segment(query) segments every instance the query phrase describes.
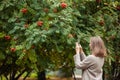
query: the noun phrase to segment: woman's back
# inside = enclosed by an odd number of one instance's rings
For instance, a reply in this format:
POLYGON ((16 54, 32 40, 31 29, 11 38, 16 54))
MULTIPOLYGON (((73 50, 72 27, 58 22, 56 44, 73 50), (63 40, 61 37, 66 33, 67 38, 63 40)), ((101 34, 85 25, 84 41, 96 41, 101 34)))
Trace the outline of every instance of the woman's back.
POLYGON ((106 48, 102 39, 98 36, 94 37, 91 37, 90 40, 90 45, 89 43, 90 49, 92 54, 86 57, 80 44, 76 43, 76 55, 74 57, 75 64, 76 68, 79 68, 83 70, 82 80, 102 80, 102 72, 103 74, 102 68, 104 63, 104 59, 107 54, 106 53, 106 48))
MULTIPOLYGON (((104 58, 97 57, 93 55, 89 55, 87 59, 88 59, 88 62, 90 62, 90 65, 88 66, 88 68, 84 69, 83 73, 82 80, 102 80, 102 68, 104 63, 104 58)), ((87 61, 87 60, 86 60, 87 61)), ((86 63, 87 63, 87 62, 86 63)))

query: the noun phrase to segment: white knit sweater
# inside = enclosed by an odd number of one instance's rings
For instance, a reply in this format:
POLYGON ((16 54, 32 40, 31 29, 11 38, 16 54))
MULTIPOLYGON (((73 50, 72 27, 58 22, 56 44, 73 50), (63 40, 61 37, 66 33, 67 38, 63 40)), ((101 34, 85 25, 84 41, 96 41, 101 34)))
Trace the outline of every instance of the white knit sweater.
POLYGON ((104 62, 104 58, 97 57, 93 55, 90 55, 86 57, 84 53, 80 53, 82 54, 76 53, 78 54, 74 55, 74 60, 76 68, 84 70, 83 71, 82 80, 102 80, 102 73, 103 73, 102 69, 104 62))

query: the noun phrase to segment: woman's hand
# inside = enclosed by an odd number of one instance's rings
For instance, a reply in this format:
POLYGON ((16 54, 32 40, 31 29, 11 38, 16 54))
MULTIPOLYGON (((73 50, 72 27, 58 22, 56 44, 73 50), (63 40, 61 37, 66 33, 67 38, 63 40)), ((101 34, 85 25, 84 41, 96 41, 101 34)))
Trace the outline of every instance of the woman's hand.
POLYGON ((77 42, 76 43, 76 48, 75 46, 76 50, 75 48, 76 52, 77 53, 84 53, 81 45, 77 42))
POLYGON ((79 44, 80 52, 80 53, 84 53, 83 50, 82 46, 79 44))
POLYGON ((78 42, 76 42, 76 46, 75 47, 76 53, 80 53, 80 47, 78 42))

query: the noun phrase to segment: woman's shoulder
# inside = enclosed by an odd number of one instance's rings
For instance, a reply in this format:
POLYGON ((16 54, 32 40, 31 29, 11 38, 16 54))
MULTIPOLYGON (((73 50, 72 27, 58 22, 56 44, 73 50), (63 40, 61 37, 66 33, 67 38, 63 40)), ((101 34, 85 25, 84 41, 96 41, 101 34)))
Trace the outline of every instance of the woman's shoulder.
POLYGON ((85 58, 89 59, 93 59, 95 57, 93 55, 89 55, 85 58))
POLYGON ((96 57, 93 55, 89 55, 86 57, 91 58, 96 57))
POLYGON ((95 56, 96 55, 89 55, 87 58, 90 60, 96 60, 97 59, 104 60, 104 58, 95 56))
POLYGON ((89 60, 95 60, 96 58, 96 56, 92 55, 88 55, 87 58, 89 60))

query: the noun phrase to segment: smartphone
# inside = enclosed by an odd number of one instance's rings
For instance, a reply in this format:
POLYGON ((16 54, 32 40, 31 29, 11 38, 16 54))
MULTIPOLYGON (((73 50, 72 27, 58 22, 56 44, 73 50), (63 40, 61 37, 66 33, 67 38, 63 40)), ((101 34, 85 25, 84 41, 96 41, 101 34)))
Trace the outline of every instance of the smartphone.
POLYGON ((77 40, 79 46, 82 48, 81 44, 80 43, 80 39, 77 40))

